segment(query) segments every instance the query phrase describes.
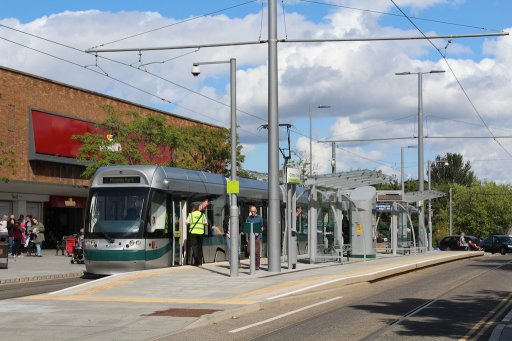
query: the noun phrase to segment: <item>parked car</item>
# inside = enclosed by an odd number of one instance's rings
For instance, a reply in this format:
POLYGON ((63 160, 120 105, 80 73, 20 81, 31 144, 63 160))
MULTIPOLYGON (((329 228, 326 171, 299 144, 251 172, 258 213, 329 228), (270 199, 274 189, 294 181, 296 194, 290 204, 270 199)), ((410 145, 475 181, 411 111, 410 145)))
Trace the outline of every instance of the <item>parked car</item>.
POLYGON ((460 242, 460 235, 450 236, 444 237, 441 241, 439 245, 440 250, 444 251, 465 250, 471 249, 472 250, 476 250, 480 249, 480 245, 481 243, 479 238, 472 236, 464 236, 466 244, 470 245, 474 245, 476 246, 468 249, 468 246, 460 245, 459 240, 460 242))
POLYGON ((484 251, 494 253, 499 252, 503 255, 507 253, 512 253, 512 237, 505 235, 492 235, 482 241, 481 246, 484 251))

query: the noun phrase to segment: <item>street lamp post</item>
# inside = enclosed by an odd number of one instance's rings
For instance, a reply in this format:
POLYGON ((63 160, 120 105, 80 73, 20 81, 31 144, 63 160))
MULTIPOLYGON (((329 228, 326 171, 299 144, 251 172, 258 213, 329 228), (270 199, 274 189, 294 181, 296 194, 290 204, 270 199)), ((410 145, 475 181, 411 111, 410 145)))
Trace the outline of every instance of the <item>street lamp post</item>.
POLYGON ((331 173, 334 174, 336 173, 336 143, 334 142, 332 142, 332 148, 331 169, 331 173))
MULTIPOLYGON (((444 73, 444 70, 432 70, 428 72, 405 72, 395 73, 395 75, 410 75, 414 74, 418 75, 418 172, 419 192, 424 192, 424 169, 423 146, 423 111, 422 82, 422 78, 423 74, 440 73, 444 73)), ((424 210, 418 202, 419 216, 419 220, 418 225, 420 246, 425 247, 425 238, 424 233, 425 229, 424 214, 424 210)))
MULTIPOLYGON (((237 159, 236 108, 236 58, 232 58, 227 61, 197 62, 193 63, 192 72, 193 76, 198 76, 200 73, 199 65, 212 64, 219 64, 230 63, 230 106, 231 120, 230 124, 231 134, 231 181, 237 181, 237 159)), ((230 195, 230 264, 230 274, 232 278, 238 276, 239 242, 239 215, 238 211, 237 198, 236 194, 232 193, 230 195)))
MULTIPOLYGON (((309 175, 312 176, 313 174, 313 163, 312 144, 312 114, 313 108, 310 103, 309 108, 309 140, 310 138, 309 144, 310 164, 310 170, 309 175)), ((330 105, 319 105, 315 107, 315 108, 320 109, 325 109, 330 108, 330 105)))
POLYGON ((416 148, 416 146, 401 146, 401 186, 402 196, 404 193, 404 148, 416 148))
MULTIPOLYGON (((432 214, 431 203, 431 199, 429 199, 428 202, 428 224, 429 232, 428 236, 429 238, 428 242, 429 246, 429 251, 433 251, 432 244, 432 214)), ((432 163, 429 159, 428 164, 428 189, 430 192, 431 188, 431 177, 432 163)))

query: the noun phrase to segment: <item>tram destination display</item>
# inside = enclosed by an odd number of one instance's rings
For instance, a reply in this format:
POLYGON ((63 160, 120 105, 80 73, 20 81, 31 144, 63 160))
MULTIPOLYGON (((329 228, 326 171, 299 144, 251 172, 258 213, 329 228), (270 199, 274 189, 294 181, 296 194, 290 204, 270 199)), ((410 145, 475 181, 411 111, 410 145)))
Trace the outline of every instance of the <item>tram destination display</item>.
POLYGON ((121 177, 103 177, 103 184, 129 184, 140 183, 140 176, 125 176, 121 177))

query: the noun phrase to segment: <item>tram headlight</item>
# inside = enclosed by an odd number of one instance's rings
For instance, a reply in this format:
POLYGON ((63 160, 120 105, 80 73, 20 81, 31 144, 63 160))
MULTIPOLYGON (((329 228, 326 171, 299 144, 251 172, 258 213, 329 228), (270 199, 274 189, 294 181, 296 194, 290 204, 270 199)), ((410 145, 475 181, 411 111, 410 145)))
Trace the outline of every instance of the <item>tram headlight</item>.
POLYGON ((140 246, 142 244, 140 240, 137 240, 136 243, 137 246, 140 246))
POLYGON ((131 240, 130 239, 129 244, 130 246, 134 246, 135 245, 135 241, 131 240))
POLYGON ((95 240, 85 240, 85 245, 88 246, 92 247, 97 248, 97 241, 95 240))

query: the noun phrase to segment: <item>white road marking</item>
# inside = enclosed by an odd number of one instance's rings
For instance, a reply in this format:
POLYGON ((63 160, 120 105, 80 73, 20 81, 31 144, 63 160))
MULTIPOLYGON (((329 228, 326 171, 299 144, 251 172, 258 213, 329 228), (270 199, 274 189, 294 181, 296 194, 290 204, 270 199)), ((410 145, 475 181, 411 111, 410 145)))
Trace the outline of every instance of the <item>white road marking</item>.
POLYGON ((416 267, 420 264, 429 262, 433 260, 451 258, 451 256, 444 257, 433 259, 428 259, 420 262, 414 263, 410 263, 390 268, 386 268, 381 270, 374 271, 372 272, 349 276, 344 276, 334 279, 312 285, 278 295, 267 298, 265 300, 271 300, 280 298, 288 296, 297 293, 309 290, 318 287, 330 284, 349 279, 361 277, 369 276, 389 271, 411 266, 412 265, 416 265, 416 267))
POLYGON ((271 300, 288 296, 297 293, 309 290, 318 287, 337 282, 353 278, 363 277, 373 275, 382 272, 409 266, 412 264, 407 264, 405 265, 400 266, 393 268, 389 268, 382 270, 375 271, 370 273, 366 273, 350 276, 345 276, 331 280, 330 280, 312 285, 305 287, 292 291, 278 295, 267 298, 267 300, 271 300))
POLYGON ((284 314, 279 315, 269 319, 262 321, 249 325, 236 329, 229 331, 229 333, 235 333, 248 329, 267 323, 271 322, 284 317, 303 311, 314 307, 317 306, 331 302, 342 298, 342 296, 338 296, 327 300, 310 305, 284 314))
POLYGON ((61 294, 70 290, 75 290, 78 288, 89 285, 95 285, 101 282, 111 280, 111 279, 119 276, 123 274, 115 274, 113 275, 112 275, 88 282, 80 284, 49 293, 47 294, 50 295, 56 295, 61 294))

